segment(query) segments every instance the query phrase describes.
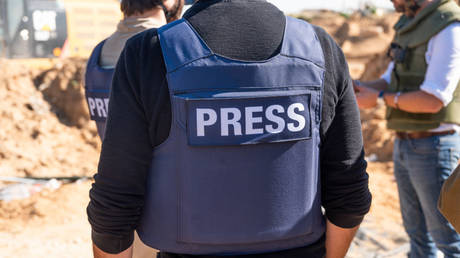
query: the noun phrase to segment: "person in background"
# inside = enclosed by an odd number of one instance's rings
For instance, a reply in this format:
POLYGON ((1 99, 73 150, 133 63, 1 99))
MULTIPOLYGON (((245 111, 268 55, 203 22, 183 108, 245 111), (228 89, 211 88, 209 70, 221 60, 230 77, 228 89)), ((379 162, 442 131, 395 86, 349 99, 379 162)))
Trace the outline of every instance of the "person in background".
POLYGON ((405 13, 395 27, 396 33, 389 53, 393 60, 384 75, 379 80, 368 82, 355 82, 356 97, 361 108, 371 108, 376 106, 378 98, 382 97, 387 107, 387 126, 396 132, 393 157, 395 175, 398 187, 402 217, 405 229, 410 239, 411 248, 409 257, 415 258, 424 257, 432 258, 437 257, 437 248, 447 257, 460 257, 460 236, 436 208, 443 183, 449 176, 457 165, 460 153, 460 7, 452 0, 393 0, 397 10, 405 13))
POLYGON ((160 251, 159 257, 222 257, 313 258, 343 258, 371 203, 358 109, 345 57, 332 38, 322 29, 303 21, 285 16, 278 8, 264 0, 200 0, 185 13, 183 19, 160 28, 145 31, 128 40, 116 68, 114 76, 106 132, 97 174, 90 193, 91 200, 87 209, 94 236, 93 241, 101 257, 131 257, 133 233, 136 229, 144 243, 160 251))
POLYGON ((119 23, 115 32, 109 37, 98 44, 93 51, 88 61, 84 81, 86 98, 91 119, 96 122, 98 133, 102 140, 104 137, 110 92, 114 70, 116 64, 127 40, 131 37, 145 30, 153 28, 158 28, 172 21, 179 19, 184 5, 184 0, 121 0, 121 10, 124 17, 119 23))
MULTIPOLYGON (((157 28, 180 18, 184 4, 183 0, 121 0, 121 10, 124 17, 119 23, 115 32, 109 37, 96 46, 92 54, 89 59, 85 76, 85 91, 91 119, 95 120, 100 138, 104 138, 105 127, 108 110, 108 104, 114 69, 117 62, 127 40, 131 37, 145 30, 157 28)), ((136 234, 134 249, 134 257, 154 257, 152 249, 144 245, 139 239, 136 234)), ((93 237, 98 238, 94 234, 93 237)))

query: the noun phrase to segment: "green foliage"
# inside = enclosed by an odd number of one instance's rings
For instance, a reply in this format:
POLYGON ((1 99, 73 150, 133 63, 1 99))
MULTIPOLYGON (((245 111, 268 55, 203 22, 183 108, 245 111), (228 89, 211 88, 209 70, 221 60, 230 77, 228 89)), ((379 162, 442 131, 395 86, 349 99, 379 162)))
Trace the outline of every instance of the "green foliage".
POLYGON ((339 15, 347 19, 348 19, 352 16, 350 14, 342 12, 340 12, 339 15))

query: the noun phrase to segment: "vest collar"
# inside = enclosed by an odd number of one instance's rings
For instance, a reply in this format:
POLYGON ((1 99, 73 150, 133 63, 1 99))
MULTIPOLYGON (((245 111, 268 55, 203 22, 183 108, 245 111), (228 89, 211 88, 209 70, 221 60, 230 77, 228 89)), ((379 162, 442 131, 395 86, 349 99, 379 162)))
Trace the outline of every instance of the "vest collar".
POLYGON ((433 13, 441 6, 451 1, 452 0, 440 0, 429 5, 422 10, 412 19, 408 21, 405 25, 400 28, 398 32, 399 34, 403 34, 408 32, 417 27, 417 25, 425 19, 427 18, 433 13))
POLYGON ((146 30, 146 29, 155 28, 161 27, 163 24, 158 23, 155 19, 151 18, 144 18, 130 17, 124 19, 120 21, 117 27, 117 31, 121 33, 137 33, 146 30))

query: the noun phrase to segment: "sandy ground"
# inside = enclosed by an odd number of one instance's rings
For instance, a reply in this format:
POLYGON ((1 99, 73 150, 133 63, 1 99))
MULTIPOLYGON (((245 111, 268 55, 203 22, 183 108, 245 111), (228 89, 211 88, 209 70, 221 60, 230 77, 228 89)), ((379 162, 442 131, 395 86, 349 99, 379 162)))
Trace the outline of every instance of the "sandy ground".
POLYGON ((26 258, 45 257, 67 257, 71 258, 80 257, 91 257, 90 232, 90 228, 86 218, 86 214, 85 209, 89 199, 88 194, 90 186, 90 181, 78 184, 67 185, 53 192, 44 192, 39 194, 28 200, 14 201, 7 203, 0 203, 0 243, 0 257, 22 257, 26 258))
MULTIPOLYGON (((22 257, 26 258, 45 257, 53 258, 64 257, 91 257, 90 227, 87 221, 85 209, 88 202, 88 192, 92 183, 87 181, 82 183, 65 185, 56 191, 49 191, 40 193, 27 200, 0 203, 0 243, 1 257, 22 257)), ((372 209, 362 226, 362 231, 358 236, 350 251, 349 258, 373 257, 377 255, 383 255, 397 248, 407 242, 401 224, 396 188, 392 173, 392 166, 390 162, 377 162, 369 164, 370 186, 373 193, 373 204, 372 209)), ((402 257, 400 253, 390 257, 402 257)))

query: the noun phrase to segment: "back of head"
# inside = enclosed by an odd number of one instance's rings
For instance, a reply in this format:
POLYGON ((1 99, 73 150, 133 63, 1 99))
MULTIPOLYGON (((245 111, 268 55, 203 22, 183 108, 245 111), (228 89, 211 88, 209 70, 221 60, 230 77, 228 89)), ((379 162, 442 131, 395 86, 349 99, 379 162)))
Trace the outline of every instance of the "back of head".
POLYGON ((146 12, 147 11, 160 7, 163 2, 163 0, 122 0, 121 3, 121 10, 126 17, 136 15, 140 15, 146 12))
POLYGON ((181 15, 184 4, 184 0, 121 0, 121 10, 125 17, 142 15, 147 12, 154 9, 162 8, 165 13, 168 22, 178 19, 181 15))
POLYGON ((408 16, 411 17, 415 16, 415 15, 419 10, 422 6, 427 0, 407 0, 403 1, 405 2, 406 11, 408 16))

